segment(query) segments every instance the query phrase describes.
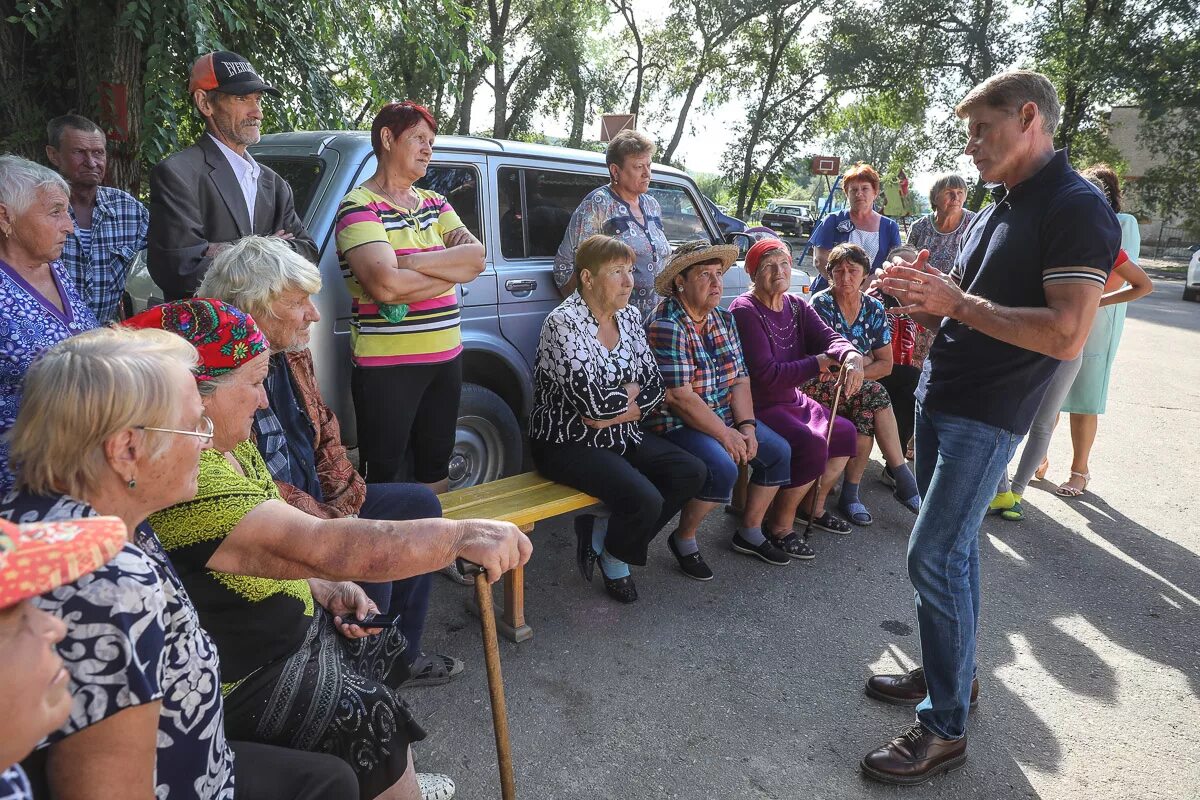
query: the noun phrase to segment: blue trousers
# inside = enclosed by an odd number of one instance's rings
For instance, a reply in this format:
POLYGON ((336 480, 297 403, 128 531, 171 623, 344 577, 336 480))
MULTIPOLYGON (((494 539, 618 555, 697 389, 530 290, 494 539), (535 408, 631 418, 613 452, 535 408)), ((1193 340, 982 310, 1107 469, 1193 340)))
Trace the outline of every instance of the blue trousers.
MULTIPOLYGON (((738 477, 738 465, 715 438, 685 425, 663 434, 664 438, 700 459, 708 469, 707 479, 695 499, 706 502, 729 503, 738 477)), ((783 486, 791 483, 791 448, 787 441, 759 420, 756 432, 758 447, 757 456, 750 461, 751 473, 749 482, 762 486, 783 486)))
MULTIPOLYGON (((404 652, 409 663, 421 653, 421 642, 426 620, 432 583, 432 574, 424 574, 406 579, 379 583, 359 583, 367 594, 376 604, 382 613, 400 614, 401 630, 410 644, 404 652)), ((436 494, 421 484, 387 483, 367 484, 366 497, 359 514, 362 519, 383 520, 408 520, 440 518, 443 512, 436 494)))
POLYGON ((999 479, 1021 439, 1020 435, 974 420, 924 409, 919 402, 916 407, 915 467, 922 505, 910 538, 907 560, 910 579, 915 589, 916 607, 928 695, 917 707, 917 719, 941 738, 956 739, 965 735, 972 680, 975 673, 976 642, 980 612, 979 531, 999 479))

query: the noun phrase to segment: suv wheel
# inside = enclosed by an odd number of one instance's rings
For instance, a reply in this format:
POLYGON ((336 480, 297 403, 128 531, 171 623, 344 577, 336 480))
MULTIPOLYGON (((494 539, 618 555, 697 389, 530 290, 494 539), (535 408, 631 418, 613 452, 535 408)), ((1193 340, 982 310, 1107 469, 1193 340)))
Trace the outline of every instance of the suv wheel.
POLYGON ((492 481, 519 472, 523 455, 522 436, 516 417, 503 399, 493 392, 477 384, 465 383, 461 395, 454 447, 449 466, 450 489, 459 489, 492 481))

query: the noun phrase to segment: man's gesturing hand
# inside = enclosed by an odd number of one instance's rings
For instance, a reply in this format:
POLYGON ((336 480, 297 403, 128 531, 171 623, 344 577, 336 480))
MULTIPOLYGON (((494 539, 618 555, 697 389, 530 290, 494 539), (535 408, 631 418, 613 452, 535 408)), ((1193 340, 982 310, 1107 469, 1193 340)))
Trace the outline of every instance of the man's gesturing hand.
POLYGON ((511 523, 491 520, 463 520, 460 544, 456 556, 479 565, 486 571, 488 581, 493 584, 506 572, 523 565, 529 560, 532 552, 532 544, 529 538, 511 523))
POLYGON ((926 314, 931 316, 957 318, 961 311, 965 294, 955 282, 935 268, 928 265, 928 250, 922 250, 914 263, 898 259, 885 271, 882 286, 883 290, 897 298, 903 305, 894 311, 910 314, 926 314))

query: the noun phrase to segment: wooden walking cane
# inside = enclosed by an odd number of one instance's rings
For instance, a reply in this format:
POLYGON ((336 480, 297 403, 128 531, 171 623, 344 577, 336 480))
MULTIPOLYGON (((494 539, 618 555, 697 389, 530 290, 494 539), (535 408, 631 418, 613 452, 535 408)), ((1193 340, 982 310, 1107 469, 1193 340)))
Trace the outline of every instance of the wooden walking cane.
POLYGON ((457 565, 460 573, 467 576, 474 576, 484 650, 502 794, 502 800, 516 800, 515 785, 509 737, 505 699, 491 587, 487 579, 487 575, 481 566, 458 558, 457 565))
MULTIPOLYGON (((830 444, 838 407, 844 382, 844 374, 841 370, 841 364, 830 364, 830 370, 838 374, 836 383, 835 394, 831 410, 825 441, 827 453, 830 444)), ((817 498, 820 492, 824 469, 818 475, 812 490, 812 495, 808 512, 808 520, 804 530, 804 537, 807 538, 812 528, 817 498)))

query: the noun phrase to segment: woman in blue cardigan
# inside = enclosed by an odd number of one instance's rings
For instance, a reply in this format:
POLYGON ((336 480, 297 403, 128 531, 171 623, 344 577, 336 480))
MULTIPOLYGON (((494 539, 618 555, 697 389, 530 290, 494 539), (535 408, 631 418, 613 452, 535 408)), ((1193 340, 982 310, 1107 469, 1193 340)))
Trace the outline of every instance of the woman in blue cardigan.
POLYGON ((895 221, 880 214, 873 208, 880 191, 880 176, 871 165, 859 161, 843 175, 842 188, 849 202, 849 210, 827 215, 812 233, 811 242, 814 249, 814 263, 820 274, 813 283, 812 292, 816 292, 828 287, 827 265, 829 254, 834 246, 847 242, 857 244, 865 249, 871 261, 871 273, 878 269, 890 251, 901 244, 899 226, 895 221))

